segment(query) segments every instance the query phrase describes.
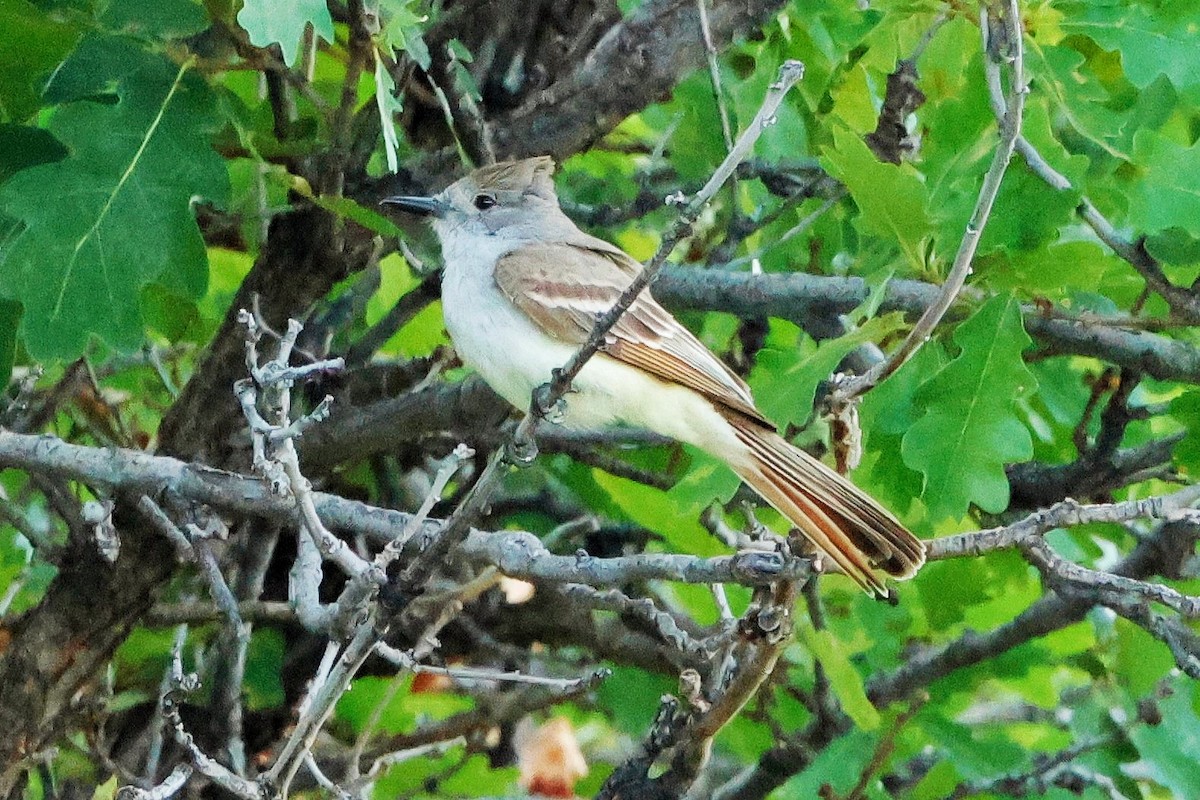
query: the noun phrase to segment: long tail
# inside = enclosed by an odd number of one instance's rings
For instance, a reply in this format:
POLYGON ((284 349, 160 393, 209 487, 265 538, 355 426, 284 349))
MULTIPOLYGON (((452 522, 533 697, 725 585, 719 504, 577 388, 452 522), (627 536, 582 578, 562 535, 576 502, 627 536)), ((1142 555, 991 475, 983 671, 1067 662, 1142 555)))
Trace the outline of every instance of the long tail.
POLYGON ((805 535, 819 551, 839 566, 841 570, 869 593, 885 597, 888 592, 879 572, 901 579, 911 578, 925 560, 925 546, 881 505, 846 479, 758 422, 734 413, 726 415, 738 438, 747 448, 749 456, 747 463, 731 465, 739 476, 805 535))

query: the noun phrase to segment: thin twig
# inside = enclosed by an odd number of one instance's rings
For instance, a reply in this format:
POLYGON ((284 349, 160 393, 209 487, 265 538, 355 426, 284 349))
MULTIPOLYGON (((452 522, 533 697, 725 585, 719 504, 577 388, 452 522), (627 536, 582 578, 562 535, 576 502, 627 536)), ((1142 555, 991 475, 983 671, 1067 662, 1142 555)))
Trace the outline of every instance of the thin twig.
POLYGON ((459 444, 439 469, 421 505, 399 534, 390 539, 371 563, 370 568, 352 577, 337 600, 334 624, 344 628, 360 615, 383 582, 390 566, 399 558, 405 545, 424 525, 432 508, 441 498, 447 484, 463 463, 474 456, 474 451, 463 444, 459 444))
POLYGON ((457 746, 465 745, 468 741, 462 735, 443 741, 430 743, 389 753, 378 757, 374 760, 367 774, 369 778, 375 778, 385 769, 391 766, 418 758, 439 755, 457 746))
POLYGON ((696 0, 701 30, 710 76, 714 98, 717 108, 727 153, 733 149, 734 143, 729 112, 726 104, 719 71, 718 52, 712 38, 707 11, 707 0, 696 0))
POLYGON ((667 200, 683 207, 679 217, 665 234, 655 254, 620 296, 614 305, 597 320, 588 338, 563 367, 554 371, 552 381, 535 391, 532 409, 518 428, 516 442, 532 444, 534 429, 539 419, 546 416, 568 393, 574 380, 587 362, 598 352, 612 328, 646 287, 650 285, 678 243, 692 232, 694 223, 707 204, 750 152, 764 129, 775 123, 777 110, 787 93, 803 76, 804 68, 799 61, 786 61, 780 68, 777 78, 769 87, 763 102, 754 119, 707 182, 690 201, 679 194, 667 200))
POLYGON ((196 743, 192 735, 187 732, 180 714, 177 695, 189 693, 199 687, 199 678, 183 673, 181 651, 176 647, 172 658, 171 675, 172 690, 163 697, 161 707, 163 715, 173 730, 176 742, 184 749, 195 769, 222 788, 243 800, 264 800, 266 794, 260 784, 243 778, 203 752, 196 743))
POLYGON ((1163 272, 1161 264, 1149 254, 1141 242, 1132 243, 1123 238, 1112 224, 1092 203, 1087 197, 1082 197, 1076 212, 1092 229, 1100 239, 1121 258, 1128 262, 1145 280, 1148 286, 1160 295, 1177 315, 1191 324, 1200 324, 1200 296, 1194 290, 1174 285, 1163 272))
POLYGON ((1111 592, 1100 592, 1099 599, 1102 604, 1140 627, 1167 646, 1178 667, 1191 678, 1200 680, 1200 637, 1179 619, 1166 617, 1155 613, 1151 610, 1148 602, 1111 592))
POLYGON ((358 780, 361 776, 361 762, 367 746, 371 738, 375 733, 384 715, 399 692, 403 687, 407 675, 401 672, 396 674, 389 683, 387 687, 376 703, 356 739, 347 759, 346 780, 351 781, 358 780))
POLYGON ((474 166, 460 136, 452 107, 444 91, 431 75, 426 75, 441 110, 448 129, 454 141, 461 165, 469 169, 474 166))
POLYGON ((791 611, 795 601, 796 585, 787 580, 774 588, 761 607, 751 606, 741 623, 752 639, 744 643, 743 655, 738 661, 736 671, 726 685, 719 687, 710 707, 680 731, 682 745, 673 760, 672 772, 676 774, 675 780, 684 786, 693 785, 687 798, 699 797, 700 786, 693 783, 696 774, 707 759, 713 738, 736 716, 755 695, 770 675, 791 638, 792 626, 791 611))
POLYGON ((261 780, 276 788, 281 796, 285 796, 292 779, 303 762, 304 755, 310 751, 318 733, 332 711, 335 703, 340 698, 363 663, 373 650, 378 640, 373 619, 369 618, 359 625, 353 638, 326 672, 319 672, 303 702, 301 715, 272 767, 261 780))
POLYGON ((437 635, 460 614, 466 606, 473 602, 498 583, 501 577, 494 567, 486 567, 477 577, 452 591, 450 599, 443 596, 430 596, 425 601, 434 606, 442 606, 438 615, 419 636, 412 650, 412 656, 418 662, 424 659, 440 646, 437 635))
POLYGON ((898 735, 904 727, 921 709, 930 699, 927 693, 917 698, 905 709, 899 713, 875 746, 871 758, 863 768, 855 785, 842 800, 866 800, 867 796, 866 791, 872 778, 880 772, 893 753, 898 735))
MULTIPOLYGON (((727 154, 733 150, 734 142, 731 119, 721 81, 717 49, 712 38, 707 9, 708 0, 696 0, 698 15, 712 90, 727 154)), ((734 219, 738 218, 737 200, 738 196, 737 172, 729 177, 730 193, 732 199, 731 208, 734 219)))
POLYGON ((371 36, 378 31, 378 19, 365 14, 364 0, 348 0, 347 7, 350 18, 348 42, 348 58, 343 78, 340 100, 329 122, 331 137, 328 163, 324 177, 323 192, 339 197, 344 190, 346 169, 352 144, 352 125, 358 104, 360 76, 372 61, 375 52, 371 36))
MULTIPOLYGON (((157 775, 163 750, 165 728, 161 725, 152 725, 150 732, 150 740, 147 746, 147 754, 145 763, 144 774, 147 783, 152 783, 157 775)), ((173 663, 165 670, 160 683, 158 698, 158 707, 162 707, 166 697, 174 689, 173 668, 173 663)), ((181 652, 187 637, 188 625, 185 623, 176 625, 173 638, 172 653, 181 652)))
POLYGON ((351 793, 331 780, 320 768, 311 752, 306 752, 303 759, 304 764, 319 786, 334 796, 340 798, 340 800, 350 800, 354 797, 351 793))
POLYGON ((440 275, 434 274, 427 276, 415 287, 400 297, 390 310, 356 342, 347 351, 345 357, 346 364, 352 367, 360 366, 368 362, 373 354, 392 338, 400 329, 437 298, 440 292, 440 275))
POLYGON ((198 566, 208 586, 210 595, 234 631, 240 631, 242 624, 236 599, 228 586, 221 572, 215 556, 207 544, 196 537, 190 537, 178 528, 161 507, 148 496, 144 494, 138 501, 138 509, 155 528, 173 542, 178 550, 190 556, 198 566))
POLYGON ((733 259, 727 263, 726 267, 736 267, 760 259, 773 249, 808 230, 835 205, 847 196, 847 190, 843 187, 839 187, 816 209, 804 217, 781 235, 773 238, 753 253, 733 259))
MULTIPOLYGON (((842 715, 841 706, 833 690, 828 674, 822 661, 813 655, 813 686, 811 694, 812 709, 819 719, 831 721, 842 715)), ((815 631, 821 631, 826 629, 825 613, 818 588, 819 576, 807 582, 802 589, 811 624, 815 631)))
POLYGON ((0 485, 0 520, 10 525, 29 541, 32 546, 38 550, 41 557, 53 560, 46 555, 53 554, 57 548, 50 539, 48 531, 44 531, 30 520, 21 508, 9 498, 3 485, 0 485))
MULTIPOLYGON (((930 336, 959 294, 972 270, 973 259, 1021 131, 1024 104, 1027 91, 1024 69, 1023 38, 1018 0, 1007 0, 1003 15, 1006 37, 1011 48, 1011 76, 1009 98, 1000 126, 1000 137, 952 266, 935 301, 928 306, 903 342, 883 361, 864 374, 841 381, 832 392, 841 404, 858 398, 892 374, 911 358, 930 336)), ((989 9, 981 10, 985 54, 985 71, 999 73, 1002 56, 997 50, 997 45, 989 40, 989 9)))
POLYGON ((545 686, 566 692, 572 692, 582 687, 591 686, 609 676, 610 670, 600 669, 587 676, 579 678, 558 678, 534 675, 517 671, 467 667, 445 667, 418 663, 410 653, 380 642, 376 646, 376 653, 401 668, 419 674, 423 673, 437 675, 459 680, 480 681, 491 681, 545 686))

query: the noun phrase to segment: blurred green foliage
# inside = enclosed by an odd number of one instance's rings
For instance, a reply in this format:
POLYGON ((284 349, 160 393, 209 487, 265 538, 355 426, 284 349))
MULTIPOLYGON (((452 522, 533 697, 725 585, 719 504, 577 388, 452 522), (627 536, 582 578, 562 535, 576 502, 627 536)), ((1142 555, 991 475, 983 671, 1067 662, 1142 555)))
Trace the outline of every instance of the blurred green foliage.
MULTIPOLYGON (((224 4, 5 0, 0 6, 0 383, 41 363, 52 380, 81 355, 99 368, 150 344, 178 353, 171 373, 185 377, 214 331, 262 245, 265 217, 304 195, 336 214, 390 236, 390 223, 344 197, 315 196, 288 174, 277 156, 321 151, 332 136, 314 105, 302 96, 288 141, 277 140, 254 79, 190 57, 179 40, 201 34, 215 12, 241 24, 255 45, 279 43, 285 63, 296 63, 306 25, 329 44, 315 50, 313 90, 334 105, 340 92, 346 31, 321 0, 224 4), (194 213, 198 205, 237 215, 236 243, 205 245, 194 213)), ((1074 210, 1085 195, 1127 236, 1163 262, 1168 279, 1189 286, 1200 274, 1200 17, 1192 0, 1030 0, 1023 5, 1030 84, 1024 134, 1074 186, 1053 190, 1015 157, 985 232, 962 313, 862 404, 866 454, 856 479, 926 537, 990 523, 1010 505, 1006 465, 1035 458, 1057 463, 1078 457, 1074 437, 1101 360, 1037 351, 1022 321, 1044 303, 1065 314, 1140 315, 1179 341, 1200 346, 1198 330, 1172 323, 1165 303, 1083 226, 1074 210)), ((983 79, 977 8, 928 0, 792 0, 762 34, 721 54, 720 76, 735 130, 749 121, 783 59, 804 60, 808 73, 757 146, 756 157, 769 164, 819 166, 844 186, 848 195, 793 238, 780 236, 821 205, 774 196, 757 180, 742 180, 703 220, 716 240, 733 212, 755 224, 733 257, 753 256, 763 271, 861 277, 877 288, 887 280, 941 281, 954 255, 998 135, 983 79), (882 163, 864 142, 883 104, 887 75, 933 31, 916 65, 927 100, 907 122, 920 146, 905 164, 882 163)), ((1178 676, 1167 648, 1131 623, 1095 611, 1083 621, 936 682, 877 772, 925 766, 899 797, 940 799, 961 783, 1021 772, 1074 742, 1098 740, 1078 762, 1111 780, 1111 793, 1087 785, 1078 797, 1200 798, 1200 689, 1178 676), (1138 703, 1166 683, 1161 725, 1136 724, 1138 703)), ((914 582, 898 586, 898 606, 877 604, 832 579, 823 586, 829 625, 819 631, 805 621, 782 670, 784 680, 811 688, 815 657, 856 729, 834 741, 772 796, 811 797, 824 785, 848 793, 898 716, 867 699, 871 676, 897 667, 913 650, 1005 624, 1042 595, 1038 575, 1013 553, 930 564, 914 582)), ((557 179, 562 199, 578 206, 629 204, 664 169, 684 186, 706 178, 725 153, 709 76, 702 70, 681 83, 670 98, 630 117, 592 149, 566 160, 557 179)), ((726 470, 697 453, 622 454, 666 474, 692 467, 669 493, 561 458, 546 458, 542 475, 521 475, 599 515, 653 531, 649 549, 716 555, 726 551, 697 521, 707 504, 731 500, 738 484, 726 470)), ((908 323, 889 313, 851 316, 844 335, 818 342, 792 323, 773 319, 750 378, 763 407, 781 426, 809 424, 818 387, 859 344, 893 345, 908 323)), ((564 706, 598 765, 586 784, 592 791, 645 731, 672 678, 618 664, 592 698, 564 706)), ((331 731, 351 742, 366 726, 397 735, 476 707, 465 693, 416 693, 385 678, 361 677, 338 705, 331 731)), ((432 775, 442 796, 485 796, 515 789, 516 772, 461 749, 396 765, 375 796, 420 796, 432 775)), ((1125 445, 1185 430, 1174 465, 1192 480, 1200 473, 1200 388, 1150 380, 1134 391, 1135 404, 1157 404, 1155 413, 1130 424, 1125 445)), ((810 710, 780 687, 721 734, 714 758, 731 775, 813 719, 810 710)), ((115 703, 153 702, 170 650, 170 632, 138 630, 114 659, 115 703)), ((104 370, 104 387, 122 396, 128 426, 151 434, 172 397, 155 369, 129 364, 104 370)), ((388 255, 368 285, 349 279, 337 292, 364 291, 361 317, 337 336, 348 345, 422 279, 400 255, 388 255)), ((250 708, 283 708, 288 642, 265 629, 252 641, 244 691, 250 708)), ((0 589, 17 584, 12 609, 28 608, 53 574, 12 526, 0 523, 0 589)), ((381 41, 429 65, 423 34, 433 22, 423 3, 387 0, 381 41)), ((414 358, 448 344, 436 302, 410 320, 380 351, 383 357, 414 358)), ((1131 541, 1111 526, 1093 526, 1051 539, 1061 553, 1094 565, 1131 541)), ((641 258, 651 253, 671 211, 657 207, 643 217, 596 230, 641 258)), ((706 625, 718 617, 712 596, 701 587, 661 587, 678 612, 706 625)), ((684 317, 719 352, 735 351, 739 325, 715 312, 684 317)), ((1115 500, 1161 495, 1170 485, 1153 476, 1121 490, 1115 500)), ((24 512, 34 530, 50 531, 48 511, 33 506, 24 512)), ((553 521, 526 514, 513 523, 547 534, 553 521)), ((210 628, 192 628, 188 653, 214 635, 210 628)), ((459 45, 455 66, 467 76, 472 56, 459 45)), ((6 495, 19 496, 18 477, 4 475, 6 495)), ((1066 790, 1052 788, 1028 797, 1066 798, 1066 790)), ((874 780, 864 797, 892 797, 874 780)), ((735 611, 745 607, 746 593, 730 589, 735 611)), ((71 412, 63 412, 56 429, 72 430, 71 412)), ((38 776, 29 796, 50 796, 38 776)))

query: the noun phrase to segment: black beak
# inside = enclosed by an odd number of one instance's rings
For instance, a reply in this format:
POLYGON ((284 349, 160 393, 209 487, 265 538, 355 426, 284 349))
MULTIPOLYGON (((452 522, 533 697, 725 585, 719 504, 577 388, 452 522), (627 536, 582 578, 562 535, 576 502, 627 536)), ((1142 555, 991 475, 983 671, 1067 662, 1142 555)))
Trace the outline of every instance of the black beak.
POLYGON ((414 214, 424 216, 443 217, 449 209, 449 205, 438 199, 433 197, 409 196, 392 196, 382 200, 381 205, 397 207, 404 211, 414 214))

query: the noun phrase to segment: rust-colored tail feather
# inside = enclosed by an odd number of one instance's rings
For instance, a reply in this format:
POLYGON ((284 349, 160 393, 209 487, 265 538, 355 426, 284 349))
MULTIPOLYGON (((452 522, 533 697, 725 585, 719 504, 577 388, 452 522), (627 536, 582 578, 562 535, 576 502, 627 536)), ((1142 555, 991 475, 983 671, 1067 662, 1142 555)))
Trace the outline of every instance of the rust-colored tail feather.
POLYGON ((925 546, 882 506, 847 480, 758 422, 731 412, 728 418, 739 440, 748 448, 748 464, 733 465, 739 476, 804 534, 812 544, 866 591, 885 597, 888 592, 879 573, 885 573, 898 579, 909 579, 925 561, 925 546))

